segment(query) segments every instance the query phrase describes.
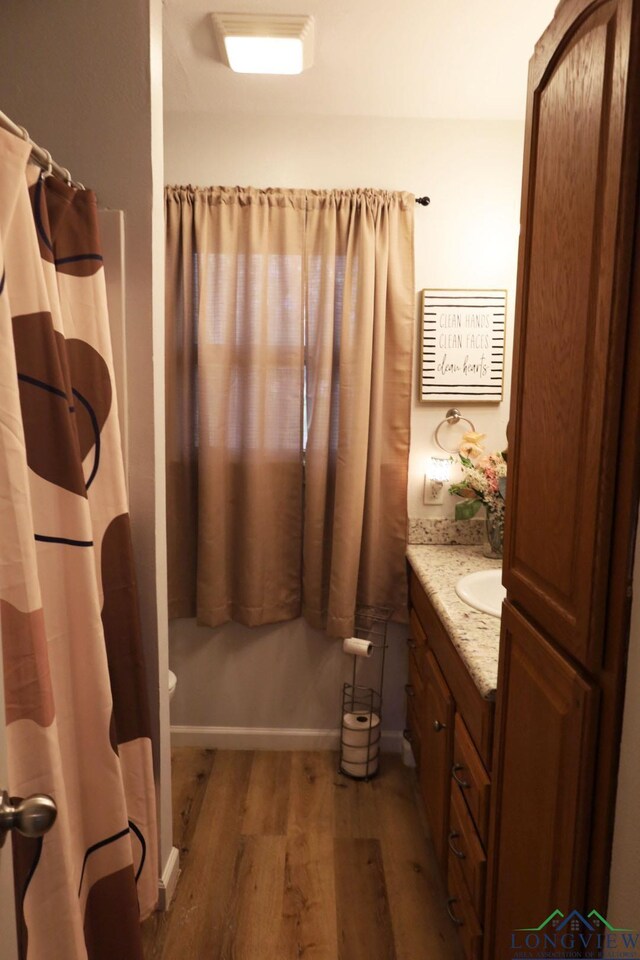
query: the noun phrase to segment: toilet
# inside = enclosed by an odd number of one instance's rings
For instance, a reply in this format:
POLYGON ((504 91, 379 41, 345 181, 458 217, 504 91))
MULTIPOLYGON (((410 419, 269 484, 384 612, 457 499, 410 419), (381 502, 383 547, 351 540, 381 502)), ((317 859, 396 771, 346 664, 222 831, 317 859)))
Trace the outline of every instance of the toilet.
POLYGON ((177 679, 176 675, 173 671, 169 670, 168 673, 168 680, 169 698, 170 703, 175 693, 177 683, 177 679))

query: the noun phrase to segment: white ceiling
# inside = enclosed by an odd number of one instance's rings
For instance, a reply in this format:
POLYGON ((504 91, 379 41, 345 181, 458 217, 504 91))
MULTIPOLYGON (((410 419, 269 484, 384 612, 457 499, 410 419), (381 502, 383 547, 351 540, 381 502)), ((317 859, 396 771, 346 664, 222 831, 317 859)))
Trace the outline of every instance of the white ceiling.
POLYGON ((536 41, 552 17, 557 0, 237 0, 164 0, 164 110, 223 114, 330 115, 439 118, 520 118, 524 115, 528 61, 536 41), (214 12, 312 13, 316 21, 315 64, 304 73, 293 77, 267 77, 235 74, 220 61, 208 14, 214 12))

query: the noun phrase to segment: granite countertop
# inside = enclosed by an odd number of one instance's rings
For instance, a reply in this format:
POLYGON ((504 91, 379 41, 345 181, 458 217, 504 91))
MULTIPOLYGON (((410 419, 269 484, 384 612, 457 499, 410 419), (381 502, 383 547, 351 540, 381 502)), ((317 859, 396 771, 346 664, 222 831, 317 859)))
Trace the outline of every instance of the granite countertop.
POLYGON ((407 559, 435 609, 482 696, 487 699, 494 699, 497 686, 498 660, 500 630, 500 619, 475 610, 460 599, 455 592, 455 583, 463 574, 499 567, 500 562, 483 557, 481 546, 474 545, 428 544, 410 544, 407 549, 407 559))

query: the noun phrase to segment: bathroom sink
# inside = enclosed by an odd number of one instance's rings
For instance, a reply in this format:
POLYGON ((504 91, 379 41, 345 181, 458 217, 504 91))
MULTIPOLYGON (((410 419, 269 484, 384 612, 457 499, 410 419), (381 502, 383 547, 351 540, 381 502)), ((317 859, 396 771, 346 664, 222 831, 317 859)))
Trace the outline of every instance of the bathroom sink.
POLYGON ((502 572, 501 568, 475 572, 465 575, 458 580, 455 586, 456 593, 465 603, 480 611, 491 615, 500 619, 502 602, 506 595, 506 591, 501 582, 502 572))

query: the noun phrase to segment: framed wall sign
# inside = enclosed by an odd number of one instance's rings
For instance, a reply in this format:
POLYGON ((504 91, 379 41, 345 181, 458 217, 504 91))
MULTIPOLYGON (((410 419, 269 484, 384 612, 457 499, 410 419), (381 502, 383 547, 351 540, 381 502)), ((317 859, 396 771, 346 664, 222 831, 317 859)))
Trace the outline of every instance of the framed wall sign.
POLYGON ((484 402, 501 402, 503 394, 503 380, 507 291, 502 289, 469 290, 465 289, 427 289, 422 291, 422 352, 420 390, 420 400, 424 402, 450 400, 484 402))

